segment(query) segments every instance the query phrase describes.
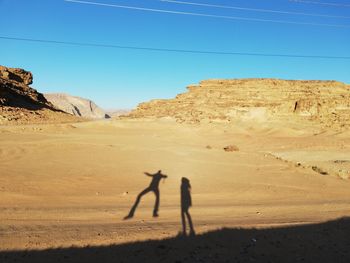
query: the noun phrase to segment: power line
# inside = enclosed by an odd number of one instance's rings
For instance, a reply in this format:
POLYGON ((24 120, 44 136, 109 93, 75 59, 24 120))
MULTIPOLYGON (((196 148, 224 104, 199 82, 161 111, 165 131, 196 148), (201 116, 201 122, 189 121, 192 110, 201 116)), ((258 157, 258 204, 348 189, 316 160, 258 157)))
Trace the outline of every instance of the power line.
POLYGON ((299 0, 288 0, 291 2, 303 3, 308 4, 322 5, 338 7, 350 7, 350 4, 337 3, 323 2, 315 1, 299 0))
POLYGON ((260 12, 270 13, 285 14, 295 15, 308 16, 319 17, 338 18, 350 18, 349 16, 341 16, 331 15, 317 14, 309 13, 295 12, 276 10, 267 9, 255 8, 250 8, 234 6, 221 5, 213 4, 202 3, 182 1, 170 0, 160 0, 158 1, 164 2, 177 4, 184 5, 200 6, 205 7, 210 7, 226 9, 230 9, 247 11, 260 12))
POLYGON ((124 49, 146 51, 162 52, 183 53, 199 54, 218 55, 223 55, 246 56, 274 57, 293 58, 320 59, 350 60, 350 56, 330 56, 318 55, 284 54, 264 53, 242 52, 234 52, 216 51, 194 50, 182 49, 160 48, 148 47, 134 46, 130 46, 107 44, 102 44, 82 42, 76 42, 53 40, 26 38, 12 37, 4 36, 0 36, 0 39, 6 40, 31 42, 42 43, 54 44, 69 45, 91 47, 113 48, 120 49, 124 49))
POLYGON ((163 13, 183 15, 196 16, 216 18, 222 19, 239 20, 245 21, 264 22, 276 23, 285 24, 299 25, 318 26, 333 27, 346 28, 350 28, 350 25, 325 24, 317 23, 297 22, 293 21, 277 20, 262 19, 231 16, 227 16, 207 14, 201 13, 188 12, 159 9, 147 8, 131 6, 123 5, 108 4, 99 2, 95 2, 76 0, 63 0, 66 2, 91 5, 118 8, 133 10, 145 11, 163 13))

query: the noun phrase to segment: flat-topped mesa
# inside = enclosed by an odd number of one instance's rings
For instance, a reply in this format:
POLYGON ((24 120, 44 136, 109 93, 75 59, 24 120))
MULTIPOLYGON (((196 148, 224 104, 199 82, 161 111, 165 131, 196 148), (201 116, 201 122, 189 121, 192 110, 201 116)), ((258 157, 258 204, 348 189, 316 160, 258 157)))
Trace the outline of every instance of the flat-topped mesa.
POLYGON ((149 102, 140 104, 137 109, 131 112, 129 116, 135 118, 152 117, 150 118, 173 117, 179 122, 228 121, 238 119, 243 120, 264 121, 281 119, 309 121, 314 121, 326 126, 350 126, 350 86, 337 81, 302 80, 258 79, 233 79, 231 80, 208 80, 202 81, 197 85, 190 85, 187 92, 177 95, 175 99, 165 100, 153 100, 149 102))

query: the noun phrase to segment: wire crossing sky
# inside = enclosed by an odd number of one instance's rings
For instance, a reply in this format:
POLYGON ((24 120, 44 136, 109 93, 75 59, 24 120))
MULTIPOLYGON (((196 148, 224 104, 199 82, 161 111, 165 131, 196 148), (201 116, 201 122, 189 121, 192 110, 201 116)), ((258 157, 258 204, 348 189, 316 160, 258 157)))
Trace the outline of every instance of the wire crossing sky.
POLYGON ((292 2, 308 4, 321 5, 329 6, 342 7, 350 7, 350 3, 345 4, 341 3, 322 2, 316 1, 299 0, 289 0, 292 2))
POLYGON ((124 46, 109 44, 86 43, 78 42, 73 42, 54 40, 50 40, 27 38, 20 38, 12 37, 0 36, 0 39, 20 41, 35 42, 53 44, 83 46, 91 47, 108 48, 128 49, 135 50, 154 51, 161 52, 189 53, 198 54, 223 55, 242 56, 250 56, 273 57, 296 58, 319 59, 335 59, 350 60, 350 56, 346 57, 318 55, 286 54, 257 53, 237 52, 214 51, 194 50, 179 49, 161 48, 146 47, 128 46, 124 46))
POLYGON ((311 1, 233 0, 76 0, 65 1, 61 0, 0 0, 0 8, 2 24, 0 31, 0 56, 2 65, 30 70, 34 75, 33 87, 44 93, 62 92, 91 99, 104 108, 110 109, 135 107, 138 103, 157 98, 171 98, 186 91, 186 86, 197 83, 203 79, 266 78, 337 80, 350 84, 350 18, 350 14, 347 1, 333 0, 337 5, 317 4, 311 1))
POLYGON ((188 12, 168 10, 162 9, 146 8, 137 6, 121 5, 111 4, 100 2, 89 1, 73 0, 64 0, 65 2, 72 3, 100 6, 116 8, 128 9, 142 11, 163 13, 181 15, 194 16, 214 18, 234 20, 252 21, 257 22, 265 22, 274 23, 289 24, 302 25, 315 26, 338 27, 349 28, 350 30, 350 25, 338 24, 329 24, 319 23, 305 22, 301 22, 282 20, 275 20, 267 19, 251 18, 235 16, 229 16, 210 14, 202 13, 188 12))
POLYGON ((307 13, 295 12, 291 12, 279 10, 262 9, 254 8, 248 8, 236 6, 232 6, 212 4, 193 2, 184 1, 168 0, 160 0, 158 1, 172 3, 176 4, 189 5, 199 6, 210 7, 218 8, 229 9, 241 10, 257 12, 274 13, 285 14, 298 15, 307 16, 324 17, 339 18, 343 18, 350 19, 350 16, 341 16, 322 14, 307 13))

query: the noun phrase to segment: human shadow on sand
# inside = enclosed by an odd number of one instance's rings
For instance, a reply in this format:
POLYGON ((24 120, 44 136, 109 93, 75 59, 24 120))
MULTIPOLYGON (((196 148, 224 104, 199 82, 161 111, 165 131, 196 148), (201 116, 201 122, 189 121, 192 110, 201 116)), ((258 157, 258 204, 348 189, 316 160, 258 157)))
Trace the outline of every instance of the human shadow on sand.
POLYGON ((181 189, 180 187, 181 195, 181 211, 182 231, 182 235, 187 236, 186 227, 186 216, 189 226, 189 233, 190 237, 195 235, 195 231, 193 225, 192 219, 190 213, 189 214, 189 209, 192 205, 191 190, 190 180, 187 178, 183 177, 181 180, 181 189))
POLYGON ((327 263, 335 262, 346 263, 350 262, 350 241, 349 237, 350 229, 350 218, 341 219, 318 224, 314 224, 262 229, 252 229, 228 228, 197 235, 193 237, 175 237, 162 240, 153 240, 116 245, 75 248, 61 248, 38 251, 0 251, 0 262, 6 263, 19 262, 38 263, 45 262, 82 262, 86 263, 95 262, 115 262, 119 263, 150 262, 154 263, 163 262, 242 262, 288 262, 292 263, 296 262, 327 263))
POLYGON ((153 211, 153 217, 158 217, 158 213, 160 201, 160 197, 159 184, 161 180, 167 178, 167 175, 163 174, 162 173, 160 169, 157 173, 153 174, 152 174, 145 172, 144 174, 152 178, 150 185, 141 192, 138 195, 134 204, 130 210, 130 211, 128 215, 124 217, 124 220, 131 219, 134 215, 138 205, 142 197, 146 194, 152 191, 155 195, 156 199, 155 198, 155 203, 153 211))

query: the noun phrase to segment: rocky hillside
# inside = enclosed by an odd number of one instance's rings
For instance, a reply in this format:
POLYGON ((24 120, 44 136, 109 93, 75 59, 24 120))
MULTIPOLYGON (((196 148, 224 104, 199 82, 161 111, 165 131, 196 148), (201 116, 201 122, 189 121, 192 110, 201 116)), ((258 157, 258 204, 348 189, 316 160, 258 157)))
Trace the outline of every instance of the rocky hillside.
POLYGON ((73 96, 66 94, 55 93, 53 94, 44 94, 45 98, 50 102, 57 108, 65 112, 72 114, 76 116, 88 118, 93 119, 98 119, 109 118, 109 115, 104 112, 101 108, 96 105, 93 101, 79 97, 73 96))
POLYGON ((180 122, 205 122, 220 121, 229 122, 233 120, 251 120, 255 122, 265 122, 271 120, 290 120, 316 122, 326 127, 333 127, 342 128, 350 126, 350 85, 335 81, 310 81, 267 79, 235 79, 231 80, 209 80, 203 81, 198 85, 188 86, 188 92, 178 95, 175 99, 165 100, 153 100, 139 105, 136 110, 132 111, 128 117, 141 118, 147 117, 158 118, 170 116, 175 118, 180 122))
POLYGON ((14 68, 8 68, 0 65, 0 124, 21 123, 31 123, 71 121, 75 118, 55 108, 51 103, 47 101, 43 95, 32 88, 28 86, 33 82, 33 77, 31 73, 22 69, 14 68))
POLYGON ((42 94, 38 92, 34 89, 29 87, 28 85, 32 84, 33 77, 31 73, 22 69, 12 68, 7 68, 0 65, 0 83, 1 87, 0 92, 0 102, 2 106, 7 106, 29 108, 33 109, 46 108, 53 107, 47 101, 42 94))

